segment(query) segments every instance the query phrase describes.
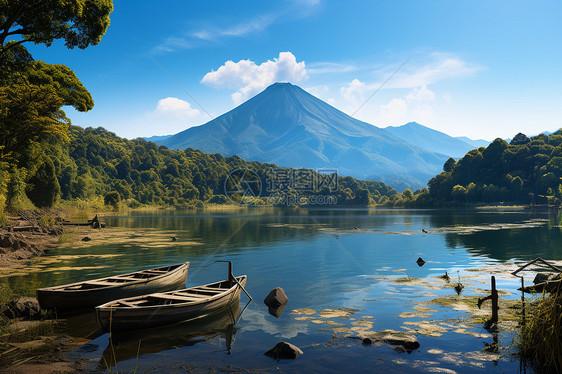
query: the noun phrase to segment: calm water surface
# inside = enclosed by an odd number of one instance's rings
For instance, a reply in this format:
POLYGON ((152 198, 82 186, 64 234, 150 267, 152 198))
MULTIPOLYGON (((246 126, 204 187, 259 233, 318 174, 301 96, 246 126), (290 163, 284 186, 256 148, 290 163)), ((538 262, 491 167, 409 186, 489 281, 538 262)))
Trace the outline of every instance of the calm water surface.
MULTIPOLYGON (((474 336, 448 330, 437 336, 417 335, 421 347, 410 354, 396 352, 389 346, 363 346, 359 340, 345 338, 362 330, 404 329, 407 321, 429 320, 462 323, 467 313, 445 307, 431 306, 430 316, 403 318, 398 315, 413 311, 417 302, 456 294, 452 288, 428 289, 422 286, 397 284, 390 279, 406 276, 431 280, 447 271, 453 279, 469 274, 466 269, 536 258, 562 259, 562 235, 557 217, 544 213, 417 210, 343 209, 320 210, 258 208, 242 210, 143 213, 104 219, 108 227, 124 228, 139 235, 153 229, 166 236, 176 236, 179 240, 153 249, 126 242, 56 250, 44 257, 56 259, 41 272, 2 279, 14 285, 29 282, 49 286, 184 261, 191 261, 187 286, 212 282, 226 277, 226 264, 212 264, 216 260, 233 260, 235 274, 248 274, 247 289, 254 299, 239 317, 247 299, 243 294, 240 307, 199 323, 139 332, 115 339, 114 346, 109 346, 108 334, 99 333, 92 313, 67 320, 67 331, 74 335, 94 339, 70 355, 88 360, 90 369, 105 370, 110 366, 127 373, 138 367, 138 372, 209 372, 210 367, 216 370, 257 369, 261 372, 337 372, 348 371, 437 372, 519 372, 519 362, 508 357, 514 333, 499 333, 502 358, 494 361, 494 355, 476 360, 471 358, 493 339, 480 325, 473 328, 474 336), (262 354, 283 339, 303 348, 304 354, 296 360, 277 362, 262 354), (284 287, 290 303, 280 318, 269 315, 262 299, 276 286, 284 287), (344 310, 343 316, 326 315, 326 309, 344 310), (419 256, 428 262, 422 267, 416 265, 419 256), (291 311, 308 307, 307 315, 291 311), (476 230, 459 232, 458 227, 471 227, 476 230), (117 254, 114 258, 85 256, 117 254), (76 258, 64 257, 60 255, 81 255, 76 258), (539 220, 529 227, 528 220, 539 220), (499 229, 498 224, 512 224, 499 229)), ((501 278, 497 287, 510 293, 502 297, 518 299, 519 279, 501 278)), ((475 287, 468 286, 462 295, 472 295, 475 287)), ((489 289, 486 283, 477 287, 489 289)))

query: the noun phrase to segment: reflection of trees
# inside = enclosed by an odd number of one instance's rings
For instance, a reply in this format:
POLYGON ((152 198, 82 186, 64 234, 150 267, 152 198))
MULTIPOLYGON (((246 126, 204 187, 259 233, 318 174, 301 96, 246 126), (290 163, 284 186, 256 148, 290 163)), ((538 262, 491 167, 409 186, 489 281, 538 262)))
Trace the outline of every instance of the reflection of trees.
MULTIPOLYGON (((480 255, 504 261, 512 259, 531 259, 540 256, 546 259, 562 259, 562 253, 559 249, 562 245, 562 231, 557 227, 546 224, 543 226, 527 228, 478 231, 470 234, 459 234, 453 233, 445 234, 446 245, 450 248, 465 247, 469 253, 480 255)), ((532 216, 527 212, 503 214, 499 213, 475 213, 472 209, 464 212, 437 211, 429 216, 432 228, 452 227, 481 226, 489 224, 508 223, 518 223, 535 218, 546 218, 546 215, 532 216)), ((557 222, 562 218, 558 217, 552 217, 557 222)))
POLYGON ((546 225, 545 226, 523 229, 509 229, 501 230, 476 232, 472 234, 465 235, 453 234, 446 234, 445 238, 448 246, 452 248, 460 246, 466 247, 469 253, 488 257, 504 261, 512 259, 530 260, 536 257, 541 257, 545 259, 562 259, 562 251, 559 250, 562 246, 562 232, 558 227, 550 228, 546 225))

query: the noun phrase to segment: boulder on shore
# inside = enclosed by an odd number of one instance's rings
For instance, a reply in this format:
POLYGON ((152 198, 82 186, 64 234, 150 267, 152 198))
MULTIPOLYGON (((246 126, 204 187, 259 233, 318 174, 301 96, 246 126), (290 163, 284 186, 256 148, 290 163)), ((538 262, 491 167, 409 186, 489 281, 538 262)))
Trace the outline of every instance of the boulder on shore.
POLYGON ((39 303, 37 299, 33 297, 20 297, 17 299, 9 302, 4 312, 4 315, 9 318, 19 318, 21 317, 27 319, 38 319, 40 316, 40 307, 39 303))
POLYGON ((304 352, 299 348, 294 345, 284 341, 282 341, 274 347, 266 352, 264 354, 268 356, 278 360, 283 359, 295 359, 304 352))
POLYGON ((389 330, 386 330, 378 332, 365 332, 358 337, 363 341, 363 344, 369 345, 375 343, 380 342, 399 347, 398 351, 404 351, 410 353, 414 350, 420 347, 420 345, 415 335, 406 332, 389 330))
POLYGON ((288 299, 284 291, 281 287, 277 287, 271 291, 264 300, 265 306, 266 304, 269 308, 276 309, 287 304, 288 303, 288 299))

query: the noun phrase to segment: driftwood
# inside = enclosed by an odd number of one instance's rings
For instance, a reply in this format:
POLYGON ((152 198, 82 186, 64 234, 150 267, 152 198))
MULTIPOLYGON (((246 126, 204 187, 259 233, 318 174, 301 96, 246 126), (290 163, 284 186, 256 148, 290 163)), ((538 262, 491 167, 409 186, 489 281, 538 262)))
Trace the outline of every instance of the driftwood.
POLYGON ((71 222, 64 220, 62 221, 62 225, 65 226, 89 226, 95 229, 100 228, 104 228, 106 223, 102 223, 99 218, 97 214, 93 219, 89 220, 85 223, 79 223, 71 222))
POLYGON ((15 232, 32 231, 37 231, 41 229, 41 227, 36 225, 23 225, 19 226, 15 226, 11 227, 11 231, 15 232))

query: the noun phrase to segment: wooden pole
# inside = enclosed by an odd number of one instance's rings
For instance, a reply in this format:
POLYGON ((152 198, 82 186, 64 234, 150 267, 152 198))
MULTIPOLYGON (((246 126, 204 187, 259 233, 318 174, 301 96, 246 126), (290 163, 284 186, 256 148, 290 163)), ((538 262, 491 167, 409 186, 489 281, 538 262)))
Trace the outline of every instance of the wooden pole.
POLYGON ((492 288, 491 293, 492 313, 492 317, 490 321, 491 325, 498 322, 498 293, 496 287, 496 283, 495 276, 491 276, 491 286, 492 288))
POLYGON ((524 286, 524 279, 525 278, 521 277, 521 292, 522 310, 522 325, 524 325, 526 324, 525 315, 525 305, 524 286))

